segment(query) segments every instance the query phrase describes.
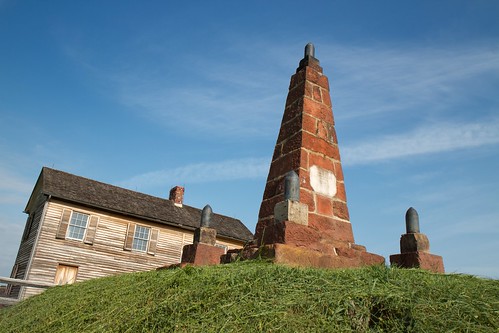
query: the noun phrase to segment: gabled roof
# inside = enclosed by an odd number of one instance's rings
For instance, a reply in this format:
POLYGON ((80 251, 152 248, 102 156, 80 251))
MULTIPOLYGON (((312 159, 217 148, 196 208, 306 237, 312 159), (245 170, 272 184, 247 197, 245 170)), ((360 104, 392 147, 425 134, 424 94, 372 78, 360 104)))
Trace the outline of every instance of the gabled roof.
MULTIPOLYGON (((173 201, 133 191, 50 168, 43 167, 37 183, 42 194, 67 201, 121 214, 168 225, 192 230, 200 226, 201 210, 187 205, 180 207, 174 205, 173 201)), ((215 228, 220 236, 243 241, 251 240, 253 235, 240 220, 219 214, 213 214, 211 221, 211 227, 215 228)), ((33 193, 32 197, 37 194, 33 193)))

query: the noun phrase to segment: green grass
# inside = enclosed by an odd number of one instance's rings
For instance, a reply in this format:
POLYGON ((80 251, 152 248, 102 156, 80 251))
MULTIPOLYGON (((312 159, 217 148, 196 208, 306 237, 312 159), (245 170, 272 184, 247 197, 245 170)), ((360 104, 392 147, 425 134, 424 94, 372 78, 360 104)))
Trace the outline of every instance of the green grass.
POLYGON ((145 272, 98 279, 72 285, 52 288, 15 306, 0 310, 0 332, 301 332, 499 332, 499 281, 482 279, 464 275, 440 275, 418 270, 393 269, 380 266, 360 269, 332 270, 292 268, 255 261, 212 267, 188 267, 181 269, 145 272))

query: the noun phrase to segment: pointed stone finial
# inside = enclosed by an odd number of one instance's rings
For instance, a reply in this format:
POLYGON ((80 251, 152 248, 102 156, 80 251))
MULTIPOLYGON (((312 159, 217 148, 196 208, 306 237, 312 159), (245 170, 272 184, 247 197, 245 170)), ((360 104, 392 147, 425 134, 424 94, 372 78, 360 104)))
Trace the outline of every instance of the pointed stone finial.
POLYGON ((322 75, 322 68, 320 67, 320 63, 318 59, 315 56, 315 48, 313 44, 312 43, 308 43, 305 47, 304 54, 304 58, 301 60, 297 69, 297 72, 304 68, 304 67, 308 66, 315 67, 322 75))
POLYGON ((412 233, 420 233, 419 222, 419 217, 417 211, 412 207, 410 207, 407 211, 405 216, 406 224, 406 232, 407 234, 412 233))
POLYGON ((207 205, 203 208, 201 218, 201 227, 210 227, 212 212, 213 214, 212 208, 209 206, 211 205, 207 205))
POLYGON ((288 172, 285 177, 284 190, 284 194, 285 200, 298 201, 300 196, 299 192, 300 186, 299 182, 299 178, 295 171, 291 170, 293 171, 288 172))
POLYGON ((315 59, 315 48, 313 44, 312 43, 308 43, 305 47, 304 57, 314 57, 315 59))

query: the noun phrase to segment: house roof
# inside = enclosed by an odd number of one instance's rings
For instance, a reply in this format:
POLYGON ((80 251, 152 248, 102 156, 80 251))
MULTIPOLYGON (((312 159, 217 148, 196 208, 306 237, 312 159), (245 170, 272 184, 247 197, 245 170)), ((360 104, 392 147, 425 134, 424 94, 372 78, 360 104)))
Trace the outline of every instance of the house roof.
MULTIPOLYGON (((56 198, 101 209, 181 228, 192 230, 200 226, 201 209, 184 205, 180 207, 174 205, 173 201, 133 191, 50 168, 43 167, 38 181, 41 193, 56 198)), ((252 240, 253 235, 240 220, 219 214, 213 214, 210 226, 216 229, 219 236, 244 241, 252 240)))

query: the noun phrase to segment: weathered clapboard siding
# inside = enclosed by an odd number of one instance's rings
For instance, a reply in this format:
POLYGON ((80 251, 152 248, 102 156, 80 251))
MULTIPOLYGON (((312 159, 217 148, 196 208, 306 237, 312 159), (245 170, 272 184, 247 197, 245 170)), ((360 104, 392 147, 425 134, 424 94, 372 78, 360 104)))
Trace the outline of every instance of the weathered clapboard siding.
MULTIPOLYGON (((241 243, 235 244, 233 241, 219 237, 217 239, 217 245, 226 245, 228 250, 232 249, 241 248, 244 244, 241 243)), ((192 239, 191 242, 192 244, 192 239)))
MULTIPOLYGON (((93 209, 52 199, 48 203, 30 268, 26 278, 33 281, 53 283, 58 265, 78 266, 78 271, 76 281, 83 281, 88 279, 129 272, 152 270, 161 266, 180 262, 183 246, 193 242, 193 231, 172 227, 159 223, 149 222, 93 209), (91 245, 78 240, 64 239, 57 239, 56 235, 64 208, 95 216, 99 218, 94 239, 91 245), (159 235, 155 255, 142 252, 124 250, 124 243, 129 222, 159 230, 159 235)), ((226 239, 220 239, 219 243, 231 248, 241 247, 242 243, 226 239)), ((23 296, 25 298, 41 292, 39 289, 26 287, 23 296)))
MULTIPOLYGON (((28 212, 28 216, 18 252, 11 276, 10 278, 25 279, 26 271, 28 267, 31 255, 36 239, 40 222, 44 208, 44 203, 41 199, 34 203, 33 212, 28 212)), ((11 287, 8 296, 13 297, 18 297, 23 287, 16 285, 11 287)))

